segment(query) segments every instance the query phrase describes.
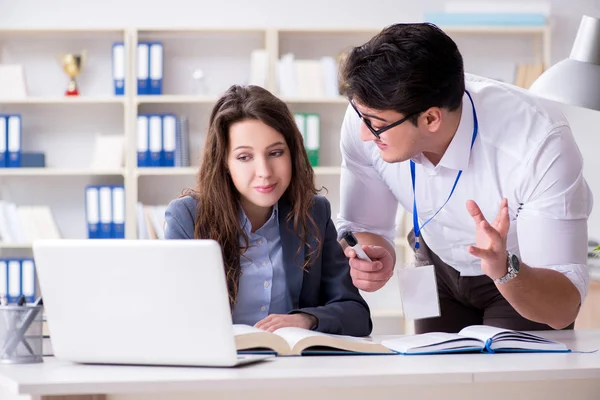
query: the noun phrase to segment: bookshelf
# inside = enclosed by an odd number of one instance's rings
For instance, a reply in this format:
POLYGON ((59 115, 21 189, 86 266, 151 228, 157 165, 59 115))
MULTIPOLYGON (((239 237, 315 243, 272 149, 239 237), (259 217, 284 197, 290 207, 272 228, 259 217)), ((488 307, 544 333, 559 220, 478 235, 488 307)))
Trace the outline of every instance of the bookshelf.
MULTIPOLYGON (((22 99, 0 99, 0 113, 18 113, 22 115, 22 151, 43 151, 46 155, 46 168, 0 169, 0 199, 20 205, 48 205, 63 238, 85 238, 87 232, 84 189, 86 185, 123 185, 125 190, 125 233, 127 239, 137 239, 137 202, 152 206, 165 205, 185 188, 194 187, 209 114, 219 95, 230 85, 247 83, 250 72, 250 53, 256 49, 265 49, 268 57, 267 89, 279 94, 275 66, 283 53, 292 52, 297 59, 317 59, 324 56, 334 57, 349 47, 364 43, 383 28, 288 27, 259 29, 233 28, 167 28, 89 29, 83 27, 48 29, 0 29, 0 63, 23 65, 29 97, 22 99), (136 118, 139 113, 169 113, 188 117, 191 167, 169 168, 137 168, 136 118), (138 41, 161 41, 164 46, 164 68, 163 95, 136 95, 136 48, 138 41), (89 161, 94 149, 94 134, 122 135, 126 145, 122 168, 92 170, 89 161), (78 52, 85 49, 89 56, 78 79, 81 96, 64 97, 67 80, 56 57, 63 52, 78 52), (125 96, 115 96, 113 92, 112 67, 112 46, 113 42, 124 42, 126 66, 125 96), (197 68, 202 69, 210 83, 202 89, 192 75, 197 68)), ((339 208, 339 187, 341 155, 339 149, 340 128, 348 101, 341 96, 323 97, 280 96, 293 112, 318 113, 321 118, 321 164, 314 168, 317 186, 324 186, 331 203, 334 221, 339 208)), ((462 50, 469 50, 469 41, 524 39, 526 49, 515 56, 503 54, 504 59, 542 62, 550 66, 550 27, 452 27, 442 28, 455 39, 462 50)), ((397 279, 393 277, 381 291, 362 294, 372 307, 374 317, 383 318, 392 331, 403 322, 397 279)), ((398 264, 411 260, 411 252, 404 239, 410 220, 398 219, 398 237, 395 241, 398 264)), ((6 244, 0 242, 0 257, 31 257, 31 243, 6 244)), ((469 55, 464 52, 466 71, 471 70, 469 55)), ((410 331, 410 324, 405 324, 404 331, 410 331)), ((495 56, 491 45, 488 55, 495 56)))
MULTIPOLYGON (((86 238, 84 187, 89 184, 121 184, 125 186, 126 208, 126 239, 137 239, 136 202, 152 205, 164 204, 179 195, 181 189, 194 185, 209 114, 220 93, 233 83, 246 83, 249 77, 250 53, 256 49, 266 49, 269 61, 268 90, 278 93, 275 64, 282 54, 292 51, 297 59, 315 59, 325 56, 336 56, 348 47, 362 44, 382 28, 289 27, 260 29, 248 28, 150 28, 127 29, 101 28, 89 29, 82 27, 49 29, 0 29, 0 60, 3 64, 23 64, 29 97, 22 99, 0 99, 0 113, 20 113, 23 119, 23 151, 45 151, 47 168, 0 169, 0 195, 18 204, 48 204, 53 211, 59 229, 65 238, 86 238), (190 147, 192 167, 174 168, 138 168, 136 152, 136 114, 171 112, 189 117, 190 147), (161 41, 164 46, 164 72, 163 95, 136 95, 136 48, 138 41, 161 41), (92 170, 89 161, 94 146, 93 135, 97 133, 122 135, 126 143, 123 168, 109 170, 92 170), (79 97, 64 97, 68 77, 62 72, 57 56, 64 52, 77 52, 84 49, 88 56, 81 74, 77 78, 81 93, 79 97), (112 61, 111 46, 116 41, 124 41, 126 49, 126 96, 114 96, 111 65, 112 61), (202 92, 193 77, 195 68, 202 68, 207 77, 207 87, 202 92)), ((326 187, 335 216, 339 206, 339 181, 341 156, 339 150, 339 132, 347 104, 344 97, 282 97, 293 112, 315 112, 321 116, 321 165, 315 168, 316 184, 326 187)), ((550 26, 519 27, 441 27, 455 38, 468 37, 483 41, 492 36, 505 37, 523 36, 531 39, 530 58, 550 65, 550 26)), ((29 250, 29 244, 5 245, 0 250, 7 247, 29 250)), ((403 249, 404 239, 398 239, 396 244, 403 249)))

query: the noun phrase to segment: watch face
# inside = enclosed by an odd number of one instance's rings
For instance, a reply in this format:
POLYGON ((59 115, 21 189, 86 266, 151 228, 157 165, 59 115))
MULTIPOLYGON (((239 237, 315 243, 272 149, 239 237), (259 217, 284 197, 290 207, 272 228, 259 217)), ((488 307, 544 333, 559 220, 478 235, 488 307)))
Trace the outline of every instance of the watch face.
POLYGON ((520 262, 518 258, 515 254, 512 254, 510 258, 510 263, 511 267, 516 271, 514 272, 519 272, 520 266, 520 262))

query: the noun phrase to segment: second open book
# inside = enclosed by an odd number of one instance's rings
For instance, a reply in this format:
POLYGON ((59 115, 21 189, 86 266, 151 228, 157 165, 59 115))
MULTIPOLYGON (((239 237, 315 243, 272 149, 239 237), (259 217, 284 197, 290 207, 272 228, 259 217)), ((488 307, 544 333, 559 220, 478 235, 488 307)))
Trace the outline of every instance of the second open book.
POLYGON ((540 336, 528 333, 480 325, 466 327, 457 334, 447 333, 430 333, 387 338, 379 342, 368 338, 358 338, 347 336, 326 334, 299 328, 281 328, 272 333, 245 325, 234 325, 235 338, 238 351, 245 352, 275 352, 280 356, 322 354, 436 354, 466 352, 566 352, 570 351, 564 344, 546 339, 540 336))

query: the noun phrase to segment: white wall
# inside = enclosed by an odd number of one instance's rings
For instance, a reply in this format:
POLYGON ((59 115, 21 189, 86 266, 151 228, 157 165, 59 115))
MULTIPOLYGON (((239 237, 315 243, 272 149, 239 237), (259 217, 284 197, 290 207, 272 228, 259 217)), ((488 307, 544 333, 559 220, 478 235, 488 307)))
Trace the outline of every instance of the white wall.
MULTIPOLYGON (((383 26, 395 22, 420 21, 425 11, 443 10, 444 0, 370 0, 305 0, 296 2, 285 0, 171 0, 167 1, 145 0, 106 0, 100 1, 48 0, 0 0, 0 27, 51 27, 62 26, 85 27, 125 27, 129 26, 146 27, 173 26, 298 26, 383 26)), ((600 16, 600 0, 548 0, 553 8, 553 30, 552 61, 556 62, 568 55, 582 14, 600 16)), ((600 158, 596 153, 600 148, 600 114, 569 109, 568 114, 572 119, 574 133, 579 143, 586 162, 585 173, 599 204, 600 198, 600 158)), ((600 205, 594 209, 590 222, 590 237, 600 238, 600 205)), ((475 54, 489 46, 489 42, 482 40, 480 44, 470 40, 462 50, 468 63, 468 54, 475 54)), ((496 51, 510 54, 511 48, 517 44, 505 42, 496 51)), ((533 0, 520 0, 525 4, 533 0)))

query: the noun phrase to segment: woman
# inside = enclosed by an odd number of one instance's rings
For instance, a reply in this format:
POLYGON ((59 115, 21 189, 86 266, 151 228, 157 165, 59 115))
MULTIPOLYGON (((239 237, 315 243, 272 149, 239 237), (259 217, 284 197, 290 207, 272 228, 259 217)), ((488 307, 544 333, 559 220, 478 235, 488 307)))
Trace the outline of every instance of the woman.
POLYGON ((270 332, 283 327, 297 327, 335 334, 367 336, 372 330, 369 308, 351 281, 348 261, 336 239, 337 233, 331 218, 330 204, 323 196, 317 196, 313 172, 308 160, 301 135, 286 104, 261 87, 234 85, 220 98, 212 111, 196 189, 171 202, 166 210, 166 239, 214 239, 221 244, 234 323, 252 325, 270 332))

